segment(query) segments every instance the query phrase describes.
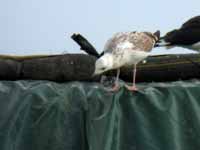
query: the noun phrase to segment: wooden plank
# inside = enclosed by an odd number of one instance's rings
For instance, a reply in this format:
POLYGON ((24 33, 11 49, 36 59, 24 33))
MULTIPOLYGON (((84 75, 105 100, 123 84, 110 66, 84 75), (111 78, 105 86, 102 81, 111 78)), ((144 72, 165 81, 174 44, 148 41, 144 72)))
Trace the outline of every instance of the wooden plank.
MULTIPOLYGON (((13 57, 6 57, 0 58, 0 80, 20 80, 24 79, 35 80, 49 80, 58 82, 75 81, 100 81, 100 76, 95 77, 91 77, 94 70, 94 66, 96 58, 95 57, 83 54, 65 54, 63 55, 46 56, 38 57, 29 57, 31 56, 24 57, 24 56, 19 59, 13 59, 13 57)), ((182 54, 180 55, 168 55, 154 56, 148 57, 146 63, 141 63, 138 65, 136 82, 161 82, 181 80, 185 80, 195 78, 200 78, 200 54, 182 54)), ((122 68, 121 71, 120 78, 125 81, 132 82, 132 66, 127 68, 122 68)), ((110 76, 115 76, 116 72, 115 70, 105 73, 105 75, 110 76)))

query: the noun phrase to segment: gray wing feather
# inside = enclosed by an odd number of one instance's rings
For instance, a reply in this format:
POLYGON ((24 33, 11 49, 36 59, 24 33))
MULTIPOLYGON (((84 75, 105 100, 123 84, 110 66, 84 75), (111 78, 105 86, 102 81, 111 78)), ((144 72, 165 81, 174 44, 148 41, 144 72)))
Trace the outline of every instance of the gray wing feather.
MULTIPOLYGON (((122 50, 126 48, 126 42, 130 42, 128 43, 132 42, 130 41, 131 37, 133 37, 135 32, 120 32, 118 33, 117 33, 111 38, 107 41, 104 48, 104 52, 107 53, 113 53, 113 52, 118 50, 120 46, 121 50, 122 50)), ((133 48, 132 46, 133 49, 134 47, 134 43, 132 43, 133 48)), ((130 44, 129 47, 127 48, 130 48, 130 44)))
POLYGON ((104 53, 123 53, 124 50, 128 49, 132 50, 147 51, 147 52, 151 50, 153 47, 155 43, 155 42, 152 37, 147 34, 148 33, 142 32, 118 32, 120 33, 116 33, 112 38, 108 40, 104 48, 104 53))

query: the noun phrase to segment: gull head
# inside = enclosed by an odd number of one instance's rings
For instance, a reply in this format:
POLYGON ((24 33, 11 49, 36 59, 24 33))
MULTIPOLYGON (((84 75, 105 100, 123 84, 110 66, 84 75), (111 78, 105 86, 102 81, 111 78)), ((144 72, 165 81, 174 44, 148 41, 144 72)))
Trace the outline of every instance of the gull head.
POLYGON ((104 54, 103 56, 98 59, 97 60, 95 64, 95 70, 93 74, 94 76, 97 75, 101 74, 109 70, 114 69, 113 66, 113 55, 108 53, 109 54, 104 54))

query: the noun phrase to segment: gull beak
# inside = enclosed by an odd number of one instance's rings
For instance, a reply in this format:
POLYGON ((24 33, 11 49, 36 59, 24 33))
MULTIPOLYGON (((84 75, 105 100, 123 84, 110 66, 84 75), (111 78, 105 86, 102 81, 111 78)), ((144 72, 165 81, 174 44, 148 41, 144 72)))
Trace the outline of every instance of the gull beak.
POLYGON ((93 72, 92 77, 95 77, 97 75, 94 73, 93 72))
POLYGON ((92 73, 92 77, 93 77, 97 76, 101 74, 101 72, 100 72, 96 70, 95 70, 93 74, 92 73))
POLYGON ((97 74, 95 70, 92 75, 92 77, 95 77, 97 74))

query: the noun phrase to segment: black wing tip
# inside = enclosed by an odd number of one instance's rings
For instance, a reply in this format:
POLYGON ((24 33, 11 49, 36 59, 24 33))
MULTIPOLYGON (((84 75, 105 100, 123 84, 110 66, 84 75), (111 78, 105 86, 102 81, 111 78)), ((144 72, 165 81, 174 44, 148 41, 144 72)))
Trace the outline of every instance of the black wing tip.
POLYGON ((71 36, 71 37, 73 40, 82 39, 87 40, 79 33, 73 33, 71 36))
POLYGON ((166 38, 165 36, 161 37, 159 39, 156 43, 154 47, 163 47, 172 46, 173 44, 167 41, 166 41, 165 37, 166 38))
POLYGON ((99 53, 98 53, 92 44, 83 36, 79 33, 73 33, 71 36, 72 39, 79 45, 81 50, 85 51, 87 54, 97 57, 97 58, 100 57, 99 53))
POLYGON ((160 37, 160 30, 158 30, 152 34, 156 37, 155 40, 158 41, 159 41, 160 37))
POLYGON ((72 39, 75 39, 77 36, 76 32, 75 34, 74 32, 71 36, 72 39))

